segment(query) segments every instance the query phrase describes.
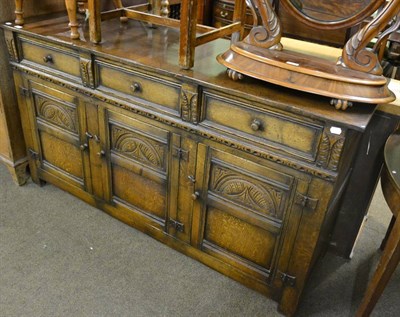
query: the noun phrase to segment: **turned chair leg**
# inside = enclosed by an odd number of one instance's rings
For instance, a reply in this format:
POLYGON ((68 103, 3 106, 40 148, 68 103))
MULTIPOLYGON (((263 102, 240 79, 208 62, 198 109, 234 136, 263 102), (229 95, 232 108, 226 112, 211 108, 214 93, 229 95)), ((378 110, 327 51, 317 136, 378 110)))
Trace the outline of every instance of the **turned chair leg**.
POLYGON ((22 25, 24 24, 23 11, 23 0, 15 0, 15 13, 16 17, 15 22, 16 25, 22 25))
MULTIPOLYGON (((119 9, 122 9, 123 7, 122 0, 113 0, 114 6, 119 9)), ((121 16, 120 19, 121 22, 127 22, 128 20, 129 19, 125 16, 121 16)))
POLYGON ((71 34, 70 35, 71 39, 79 39, 80 37, 78 30, 78 26, 79 26, 77 19, 77 4, 76 0, 65 0, 65 4, 66 6, 69 19, 69 26, 71 30, 71 34))

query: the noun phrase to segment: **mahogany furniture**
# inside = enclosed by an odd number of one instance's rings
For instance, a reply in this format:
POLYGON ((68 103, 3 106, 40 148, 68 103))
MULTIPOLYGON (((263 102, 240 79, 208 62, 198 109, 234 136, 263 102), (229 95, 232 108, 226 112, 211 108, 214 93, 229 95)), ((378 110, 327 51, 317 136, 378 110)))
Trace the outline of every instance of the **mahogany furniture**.
MULTIPOLYGON (((346 42, 352 34, 357 31, 358 28, 343 28, 332 30, 320 30, 306 25, 300 21, 286 10, 284 6, 280 4, 280 1, 273 1, 274 6, 273 7, 279 18, 281 25, 283 36, 334 46, 339 47, 343 47, 346 42)), ((213 5, 212 23, 216 28, 230 24, 232 20, 234 8, 234 0, 214 0, 213 5)), ((247 36, 253 26, 253 17, 250 8, 247 7, 245 21, 245 35, 247 36)))
POLYGON ((382 255, 375 273, 367 288, 366 292, 356 315, 360 317, 369 316, 382 293, 390 278, 397 266, 400 260, 400 220, 399 216, 400 212, 400 131, 398 131, 388 138, 384 152, 385 157, 383 170, 381 176, 381 183, 384 196, 393 214, 393 218, 387 234, 387 239, 385 243, 382 255))
MULTIPOLYGON (((362 28, 345 44, 342 54, 337 62, 333 63, 324 59, 290 50, 285 50, 281 43, 282 28, 278 18, 269 0, 253 0, 249 2, 255 23, 248 36, 241 41, 233 39, 232 44, 228 51, 218 56, 218 61, 228 68, 228 75, 234 80, 241 79, 245 75, 290 88, 307 92, 332 97, 331 104, 338 109, 347 109, 353 102, 372 103, 386 103, 394 100, 394 95, 387 87, 387 81, 382 74, 382 69, 377 53, 383 40, 400 26, 400 0, 392 0, 388 2, 372 21, 362 28), (375 37, 379 37, 372 51, 367 46, 375 37)), ((302 0, 280 0, 286 9, 307 25, 323 30, 327 29, 349 27, 362 21, 383 4, 384 0, 360 2, 348 1, 344 4, 336 1, 302 0)))
POLYGON ((122 28, 118 18, 102 21, 103 41, 95 46, 89 40, 89 30, 83 28, 81 41, 70 40, 66 15, 24 24, 23 30, 12 25, 3 25, 21 113, 32 178, 37 183, 50 182, 136 228, 277 301, 282 312, 293 316, 312 266, 327 246, 341 198, 349 181, 360 141, 374 113, 375 105, 356 105, 345 113, 326 106, 327 98, 273 86, 248 78, 239 83, 226 78, 224 67, 216 62, 214 55, 227 49, 229 42, 221 39, 197 47, 195 66, 190 70, 182 70, 177 61, 180 34, 176 28, 149 28, 136 21, 130 20, 122 28))

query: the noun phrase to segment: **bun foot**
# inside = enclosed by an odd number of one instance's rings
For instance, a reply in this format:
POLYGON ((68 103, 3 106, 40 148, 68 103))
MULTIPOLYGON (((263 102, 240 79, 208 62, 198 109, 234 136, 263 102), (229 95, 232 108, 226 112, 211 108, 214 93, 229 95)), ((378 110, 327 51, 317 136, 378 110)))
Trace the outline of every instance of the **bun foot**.
POLYGON ((338 110, 345 110, 349 107, 352 107, 353 105, 353 103, 351 101, 339 99, 332 99, 330 103, 333 106, 338 110))
POLYGON ((242 80, 244 77, 244 75, 234 70, 228 68, 227 70, 227 74, 229 78, 235 81, 242 80))

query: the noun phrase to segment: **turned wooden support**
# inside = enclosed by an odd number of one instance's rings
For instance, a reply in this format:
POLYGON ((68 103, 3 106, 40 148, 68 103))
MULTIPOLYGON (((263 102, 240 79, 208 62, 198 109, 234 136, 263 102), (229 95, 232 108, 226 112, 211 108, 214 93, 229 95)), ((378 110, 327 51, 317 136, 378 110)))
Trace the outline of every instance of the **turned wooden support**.
MULTIPOLYGON (((122 9, 123 7, 122 0, 113 0, 114 6, 118 9, 122 9)), ((121 16, 120 19, 121 22, 127 22, 128 20, 129 19, 125 16, 121 16)))
POLYGON ((22 25, 24 24, 23 11, 23 0, 15 0, 15 13, 16 17, 15 22, 16 25, 22 25))
POLYGON ((167 0, 161 0, 160 4, 161 4, 160 12, 160 16, 164 17, 168 17, 170 12, 169 3, 169 1, 167 0))
POLYGON ((80 36, 78 30, 79 24, 77 21, 77 1, 75 0, 65 0, 65 4, 66 6, 69 19, 69 26, 71 30, 71 34, 70 35, 71 39, 79 39, 80 36))
POLYGON ((90 13, 89 16, 89 25, 90 41, 93 43, 100 43, 101 41, 101 1, 99 0, 88 0, 88 9, 90 13))

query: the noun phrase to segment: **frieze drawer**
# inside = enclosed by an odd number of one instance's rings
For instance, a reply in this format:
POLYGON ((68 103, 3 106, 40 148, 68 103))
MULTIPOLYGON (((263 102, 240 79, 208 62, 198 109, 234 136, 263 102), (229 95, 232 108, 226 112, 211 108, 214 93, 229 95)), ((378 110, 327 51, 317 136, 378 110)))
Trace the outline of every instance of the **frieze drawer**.
POLYGON ((97 61, 96 65, 99 76, 99 90, 105 90, 109 93, 113 93, 110 89, 123 94, 122 98, 127 99, 155 107, 160 110, 179 117, 180 115, 180 106, 179 102, 181 85, 180 84, 169 79, 165 79, 161 76, 157 77, 147 74, 142 73, 106 63, 101 61, 97 61))
POLYGON ((285 116, 277 112, 271 112, 265 109, 259 108, 255 105, 246 104, 239 101, 228 100, 224 97, 205 90, 203 97, 204 120, 200 124, 210 128, 236 135, 241 137, 249 142, 257 144, 257 146, 273 148, 304 158, 310 161, 314 161, 317 156, 318 148, 323 130, 324 126, 317 123, 305 121, 292 117, 285 116))
POLYGON ((20 45, 22 53, 22 63, 27 62, 30 66, 43 68, 43 67, 63 73, 68 77, 74 76, 78 82, 80 80, 80 62, 78 53, 71 49, 59 46, 50 46, 38 41, 31 41, 33 40, 20 36, 20 45))

